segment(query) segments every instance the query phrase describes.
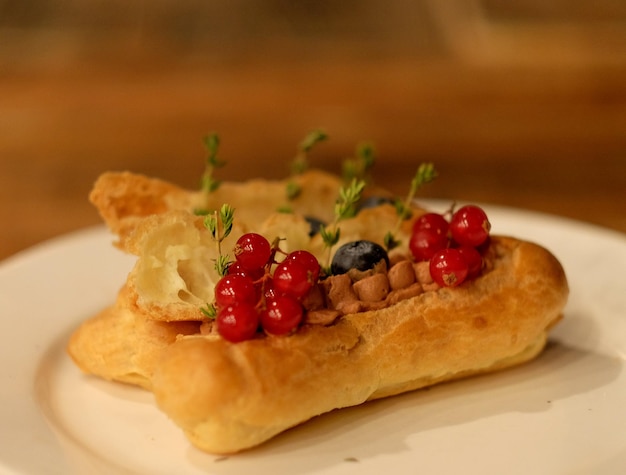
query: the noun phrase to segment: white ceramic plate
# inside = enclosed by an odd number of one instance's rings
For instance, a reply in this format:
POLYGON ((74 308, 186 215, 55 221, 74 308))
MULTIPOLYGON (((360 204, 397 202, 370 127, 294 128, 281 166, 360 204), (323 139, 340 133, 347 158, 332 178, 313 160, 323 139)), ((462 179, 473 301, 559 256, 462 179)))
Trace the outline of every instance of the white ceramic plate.
POLYGON ((192 449, 178 429, 155 408, 151 395, 141 390, 82 376, 69 360, 63 348, 71 331, 77 324, 112 301, 133 260, 112 248, 110 235, 102 228, 91 229, 55 240, 11 258, 0 265, 0 435, 0 474, 95 474, 99 473, 178 474, 367 474, 394 473, 455 474, 621 474, 626 466, 626 376, 623 371, 626 358, 626 235, 554 217, 488 206, 494 233, 515 235, 539 242, 553 251, 565 266, 572 289, 564 321, 554 331, 548 349, 534 362, 508 371, 444 385, 328 414, 283 434, 260 448, 230 458, 217 458, 192 449))

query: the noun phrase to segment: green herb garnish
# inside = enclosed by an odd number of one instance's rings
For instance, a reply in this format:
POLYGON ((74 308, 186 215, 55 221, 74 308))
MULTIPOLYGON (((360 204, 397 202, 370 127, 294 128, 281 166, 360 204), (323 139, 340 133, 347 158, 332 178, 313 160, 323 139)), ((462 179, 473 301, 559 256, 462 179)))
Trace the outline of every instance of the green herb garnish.
MULTIPOLYGON (((218 256, 214 261, 214 266, 217 273, 220 277, 226 275, 229 266, 232 261, 229 256, 222 253, 222 243, 230 234, 232 230, 234 218, 234 210, 229 204, 223 204, 219 210, 206 215, 204 219, 204 226, 211 234, 212 239, 216 243, 218 256)), ((217 316, 217 309, 213 303, 208 303, 199 310, 208 318, 213 319, 217 316)))
POLYGON ((363 190, 366 184, 364 180, 353 179, 350 184, 340 188, 339 192, 339 196, 334 208, 334 222, 329 226, 320 227, 320 232, 324 245, 328 250, 327 268, 325 269, 328 273, 330 262, 332 247, 336 245, 340 238, 340 232, 339 223, 344 220, 353 217, 356 213, 356 206, 360 199, 363 190))
POLYGON ((220 210, 207 215, 204 220, 204 225, 210 232, 213 239, 217 246, 218 257, 215 261, 215 269, 220 277, 226 275, 227 269, 231 261, 228 255, 222 254, 222 243, 230 234, 232 230, 234 218, 234 210, 229 204, 223 204, 220 210))
POLYGON ((214 303, 208 303, 204 305, 206 306, 200 307, 200 310, 204 316, 210 319, 215 319, 217 315, 217 309, 214 303))
POLYGON ((225 162, 218 159, 217 154, 220 142, 219 137, 215 132, 203 137, 203 143, 207 154, 205 164, 205 169, 201 179, 201 191, 203 195, 203 203, 204 207, 194 210, 194 213, 198 215, 204 215, 208 213, 209 195, 220 187, 221 181, 215 179, 214 174, 215 169, 220 168, 225 165, 225 162))
POLYGON ((312 131, 306 135, 299 145, 298 152, 292 163, 292 174, 296 175, 301 174, 307 170, 309 165, 308 160, 308 154, 315 145, 327 139, 328 135, 323 131, 319 129, 312 131))
MULTIPOLYGON (((318 129, 308 133, 298 146, 298 151, 291 164, 291 179, 287 182, 286 191, 286 197, 288 201, 291 201, 297 197, 301 191, 301 187, 293 178, 305 172, 309 167, 309 159, 308 154, 315 145, 327 139, 328 137, 324 131, 318 129)), ((289 206, 285 206, 280 209, 284 212, 289 212, 291 211, 289 206)))
POLYGON ((409 192, 404 201, 398 199, 395 204, 398 216, 398 220, 393 231, 389 231, 384 238, 384 243, 388 251, 401 244, 395 237, 403 221, 411 217, 411 204, 418 190, 424 185, 433 181, 438 175, 432 163, 422 163, 418 168, 415 175, 412 180, 409 192))
POLYGON ((362 143, 357 146, 355 156, 344 160, 342 164, 342 175, 345 182, 349 183, 354 179, 364 180, 364 181, 369 182, 369 172, 375 163, 376 157, 374 147, 369 143, 362 143))

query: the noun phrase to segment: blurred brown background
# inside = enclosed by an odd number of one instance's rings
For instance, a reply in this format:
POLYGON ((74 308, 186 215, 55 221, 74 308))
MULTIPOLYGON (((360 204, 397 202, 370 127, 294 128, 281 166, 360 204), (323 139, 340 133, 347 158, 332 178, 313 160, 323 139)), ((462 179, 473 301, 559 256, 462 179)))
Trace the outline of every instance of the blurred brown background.
POLYGON ((0 259, 50 237, 100 222, 85 197, 98 174, 109 169, 127 169, 170 180, 187 187, 196 187, 203 167, 202 135, 215 130, 222 136, 221 157, 229 163, 218 172, 223 179, 284 176, 299 141, 310 129, 323 126, 331 138, 312 153, 312 164, 334 170, 362 139, 372 141, 378 150, 377 181, 403 194, 419 161, 434 161, 441 175, 421 196, 490 202, 567 216, 626 232, 626 2, 619 0, 508 0, 338 1, 97 0, 0 0, 0 259))

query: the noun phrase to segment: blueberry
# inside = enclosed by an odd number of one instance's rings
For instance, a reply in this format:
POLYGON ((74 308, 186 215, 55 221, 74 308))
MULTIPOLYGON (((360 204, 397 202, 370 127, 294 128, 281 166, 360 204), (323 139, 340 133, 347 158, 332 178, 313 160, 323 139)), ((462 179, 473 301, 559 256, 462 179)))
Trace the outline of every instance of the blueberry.
POLYGON ((389 261, 387 253, 383 247, 371 241, 362 240, 347 243, 341 246, 336 252, 331 264, 331 273, 336 275, 345 273, 352 269, 356 269, 360 271, 365 271, 374 268, 382 259, 389 267, 389 261))
POLYGON ((309 223, 310 228, 308 233, 310 237, 311 237, 319 233, 320 229, 326 225, 323 221, 311 216, 305 216, 305 220, 309 223))

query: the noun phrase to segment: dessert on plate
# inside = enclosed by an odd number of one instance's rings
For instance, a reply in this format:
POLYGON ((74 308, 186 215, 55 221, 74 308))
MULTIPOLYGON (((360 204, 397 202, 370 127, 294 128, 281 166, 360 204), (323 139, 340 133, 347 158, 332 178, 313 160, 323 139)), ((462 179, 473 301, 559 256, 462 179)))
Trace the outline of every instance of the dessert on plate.
POLYGON ((279 433, 326 412, 468 376, 499 370, 531 360, 544 349, 550 329, 560 320, 568 292, 566 276, 557 258, 542 246, 513 237, 492 235, 487 214, 478 206, 466 205, 438 213, 423 209, 415 203, 414 192, 437 176, 431 164, 422 164, 410 184, 408 196, 400 199, 372 185, 368 178, 373 161, 371 148, 362 147, 341 176, 308 167, 306 152, 323 137, 320 133, 303 141, 293 174, 282 180, 253 179, 243 182, 218 182, 213 174, 218 166, 216 135, 208 138, 207 170, 201 190, 186 190, 165 181, 126 172, 106 172, 97 181, 89 197, 116 238, 115 246, 138 257, 111 305, 80 325, 69 340, 68 352, 81 371, 109 380, 137 385, 154 393, 156 403, 199 449, 218 454, 235 453, 261 444, 279 433))

